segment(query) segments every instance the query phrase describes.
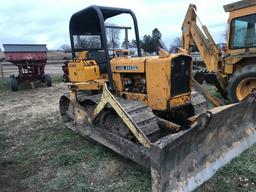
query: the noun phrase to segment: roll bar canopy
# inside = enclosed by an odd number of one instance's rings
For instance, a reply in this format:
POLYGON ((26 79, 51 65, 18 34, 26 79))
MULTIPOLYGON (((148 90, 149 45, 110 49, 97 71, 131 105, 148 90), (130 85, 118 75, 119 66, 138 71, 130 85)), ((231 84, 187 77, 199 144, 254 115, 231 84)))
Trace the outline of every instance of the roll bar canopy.
POLYGON ((137 20, 135 14, 129 9, 118 8, 99 6, 93 5, 89 7, 77 12, 73 14, 70 20, 69 26, 70 38, 72 53, 73 59, 75 56, 75 52, 86 50, 104 50, 104 54, 107 65, 110 84, 112 84, 112 76, 110 64, 109 60, 109 56, 107 42, 106 32, 104 24, 104 21, 109 18, 125 13, 130 14, 133 20, 135 32, 137 46, 138 56, 141 56, 141 52, 139 38, 139 34, 137 20), (73 35, 88 35, 86 34, 92 35, 96 35, 100 36, 101 43, 101 47, 99 48, 87 49, 83 49, 75 47, 73 35))

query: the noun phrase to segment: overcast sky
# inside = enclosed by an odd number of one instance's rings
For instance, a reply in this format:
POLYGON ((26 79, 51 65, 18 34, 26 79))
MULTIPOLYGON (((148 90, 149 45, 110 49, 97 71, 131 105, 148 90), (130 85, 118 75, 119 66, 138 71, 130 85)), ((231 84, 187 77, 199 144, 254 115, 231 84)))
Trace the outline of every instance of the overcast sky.
MULTIPOLYGON (((225 13, 223 9, 223 5, 234 2, 234 0, 149 0, 66 0, 8 0, 10 1, 1 0, 0 11, 0 24, 1 28, 0 33, 0 44, 7 43, 40 43, 47 44, 47 49, 58 49, 61 45, 69 43, 69 39, 68 26, 71 15, 76 12, 91 5, 101 5, 106 6, 128 8, 134 11, 137 17, 139 28, 141 38, 146 34, 151 34, 151 32, 155 27, 159 29, 162 34, 163 40, 168 48, 169 47, 171 40, 176 37, 181 35, 181 26, 187 9, 189 4, 192 3, 197 5, 198 14, 203 24, 207 25, 216 42, 224 42, 224 35, 227 25, 228 13, 225 13)), ((129 17, 123 17, 121 24, 119 19, 111 21, 112 22, 119 21, 118 25, 130 25, 131 22, 129 17)))

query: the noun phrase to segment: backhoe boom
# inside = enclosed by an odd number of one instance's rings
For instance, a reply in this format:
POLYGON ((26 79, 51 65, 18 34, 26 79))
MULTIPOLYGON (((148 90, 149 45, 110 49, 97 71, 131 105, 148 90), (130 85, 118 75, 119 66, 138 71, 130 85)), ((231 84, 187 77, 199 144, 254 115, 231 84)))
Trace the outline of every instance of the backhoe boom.
POLYGON ((190 52, 190 47, 194 44, 196 45, 206 65, 209 72, 217 72, 217 74, 220 70, 220 66, 218 64, 221 59, 221 54, 220 50, 217 46, 210 34, 206 26, 202 24, 202 31, 200 28, 197 24, 196 19, 197 21, 196 6, 192 4, 188 7, 187 13, 182 26, 182 30, 183 48, 190 52))

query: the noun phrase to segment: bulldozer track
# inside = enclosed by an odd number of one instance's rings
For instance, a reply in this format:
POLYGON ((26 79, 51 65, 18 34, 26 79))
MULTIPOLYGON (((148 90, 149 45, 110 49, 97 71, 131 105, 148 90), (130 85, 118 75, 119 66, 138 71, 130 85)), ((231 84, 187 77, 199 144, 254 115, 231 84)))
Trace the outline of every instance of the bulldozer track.
POLYGON ((204 96, 200 93, 194 90, 192 90, 191 97, 191 103, 193 106, 195 114, 196 115, 200 114, 206 111, 208 107, 208 105, 207 101, 204 96))
MULTIPOLYGON (((160 129, 158 125, 157 116, 153 113, 152 109, 142 102, 141 101, 133 100, 126 100, 120 97, 115 97, 118 102, 124 110, 129 116, 130 120, 142 131, 144 135, 150 138, 150 136, 157 133, 160 129)), ((85 94, 87 93, 78 92, 77 95, 77 100, 79 104, 85 107, 87 103, 91 103, 93 102, 95 107, 100 102, 101 98, 101 94, 91 95, 85 94)), ((105 112, 103 111, 100 116, 102 116, 106 115, 102 113, 106 113, 109 111, 105 112)), ((118 124, 119 123, 118 125, 116 124, 115 126, 122 126, 119 120, 118 124)), ((111 105, 107 105, 106 108, 111 109, 111 105)), ((65 95, 68 99, 69 99, 67 95, 65 95)), ((105 128, 104 125, 103 128, 105 128)))
MULTIPOLYGON (((114 97, 118 102, 126 113, 128 114, 129 118, 136 126, 150 141, 154 141, 154 136, 160 132, 160 128, 158 124, 158 118, 153 112, 151 108, 141 101, 135 100, 127 100, 120 97, 114 97)), ((100 116, 95 124, 105 129, 107 129, 113 132, 113 128, 119 131, 120 131, 119 135, 123 136, 128 134, 129 130, 125 124, 117 115, 108 117, 108 113, 115 113, 115 110, 109 111, 113 108, 107 104, 106 107, 108 109, 101 112, 100 116), (112 122, 105 123, 107 118, 114 118, 107 120, 112 122)), ((77 92, 76 99, 79 104, 85 108, 89 108, 88 107, 89 102, 91 107, 90 112, 99 104, 101 98, 101 94, 91 95, 87 93, 81 92, 77 92)), ((202 112, 206 111, 207 107, 207 103, 205 99, 202 95, 195 91, 192 91, 192 103, 196 114, 202 113, 202 112)), ((72 129, 76 130, 76 124, 72 124, 72 129)), ((71 116, 72 111, 67 113, 73 120, 72 114, 71 116)), ((69 100, 68 94, 65 94, 65 97, 69 100)), ((133 138, 130 136, 133 134, 130 134, 129 138, 133 138)), ((81 125, 84 126, 89 126, 87 125, 81 125)))
MULTIPOLYGON (((157 116, 153 113, 152 109, 142 102, 134 100, 126 100, 120 97, 115 97, 118 102, 126 113, 128 114, 130 119, 143 134, 151 140, 151 136, 159 132, 160 130, 158 125, 157 116)), ((79 122, 75 122, 73 114, 74 109, 70 109, 70 101, 69 106, 63 107, 62 115, 65 113, 68 117, 66 122, 67 126, 73 130, 79 130, 78 126, 83 127, 92 126, 99 126, 100 128, 107 129, 112 132, 120 135, 124 137, 128 134, 129 130, 125 124, 117 115, 114 115, 115 111, 113 110, 111 111, 112 107, 110 105, 106 105, 106 110, 103 110, 99 116, 95 121, 97 121, 91 124, 87 122, 80 124, 79 122), (109 113, 113 113, 111 117, 105 118, 109 113), (107 120, 112 122, 109 124, 103 121, 107 120), (116 130, 120 131, 118 134, 116 130), (71 120, 74 123, 70 123, 71 120), (118 122, 117 119, 114 118, 118 118, 118 122)), ((77 102, 87 110, 92 111, 93 109, 88 109, 88 105, 92 106, 92 108, 95 108, 101 99, 101 94, 89 95, 84 93, 78 92, 76 96, 77 102)), ((129 133, 129 141, 133 138, 131 133, 129 133)), ((63 95, 69 100, 68 94, 63 95)))

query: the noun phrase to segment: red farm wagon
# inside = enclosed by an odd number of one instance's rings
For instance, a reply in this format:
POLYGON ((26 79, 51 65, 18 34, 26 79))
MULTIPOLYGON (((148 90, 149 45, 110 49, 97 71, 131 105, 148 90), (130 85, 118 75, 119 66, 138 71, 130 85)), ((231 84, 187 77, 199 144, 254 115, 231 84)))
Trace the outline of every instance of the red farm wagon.
POLYGON ((52 85, 52 81, 50 76, 46 74, 45 73, 44 69, 47 61, 47 49, 45 44, 3 44, 4 49, 5 59, 6 61, 10 62, 18 67, 18 72, 19 72, 17 76, 13 75, 10 76, 11 89, 14 91, 18 91, 18 84, 22 82, 23 81, 28 81, 33 82, 37 80, 39 80, 46 83, 47 87, 52 85))

